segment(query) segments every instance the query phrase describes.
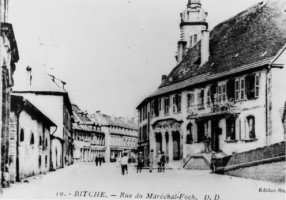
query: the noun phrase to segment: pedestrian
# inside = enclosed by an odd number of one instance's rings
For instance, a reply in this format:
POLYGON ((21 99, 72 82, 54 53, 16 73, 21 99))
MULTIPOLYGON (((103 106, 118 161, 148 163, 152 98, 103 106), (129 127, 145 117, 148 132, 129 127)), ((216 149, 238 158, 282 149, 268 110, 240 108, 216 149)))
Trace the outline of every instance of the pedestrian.
POLYGON ((9 188, 10 186, 10 182, 9 167, 7 163, 4 168, 4 172, 2 172, 2 183, 1 182, 0 185, 1 183, 4 189, 5 188, 9 188))
POLYGON ((165 169, 166 158, 164 152, 162 152, 161 155, 161 169, 163 173, 165 169))
POLYGON ((137 158, 137 173, 140 172, 140 174, 144 163, 144 159, 143 154, 142 152, 139 152, 139 154, 137 158))
POLYGON ((211 157, 211 166, 210 167, 213 173, 216 171, 216 167, 215 164, 217 160, 217 158, 214 151, 213 150, 211 157))
POLYGON ((208 153, 210 152, 210 147, 211 139, 208 134, 207 134, 204 139, 205 147, 205 152, 208 153))
POLYGON ((158 151, 157 158, 158 172, 161 172, 161 153, 162 152, 158 151))
POLYGON ((121 160, 121 164, 122 174, 123 176, 125 174, 125 170, 128 175, 128 158, 127 153, 124 153, 124 155, 121 160))
POLYGON ((151 149, 149 155, 148 160, 149 158, 149 168, 150 168, 149 172, 151 173, 152 171, 154 159, 153 149, 151 149))
POLYGON ((98 154, 96 154, 96 156, 95 160, 96 166, 98 166, 99 158, 98 154))
POLYGON ((102 162, 102 155, 100 153, 99 158, 99 166, 101 166, 102 162))

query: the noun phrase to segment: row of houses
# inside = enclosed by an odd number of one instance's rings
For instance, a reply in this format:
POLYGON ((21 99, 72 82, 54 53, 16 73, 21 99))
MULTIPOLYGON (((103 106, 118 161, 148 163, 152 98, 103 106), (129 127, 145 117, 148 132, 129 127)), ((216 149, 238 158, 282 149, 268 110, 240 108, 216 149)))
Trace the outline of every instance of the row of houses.
POLYGON ((285 141, 286 92, 285 75, 286 53, 285 49, 286 39, 286 25, 285 1, 265 1, 257 4, 214 27, 212 31, 208 30, 207 13, 203 10, 201 0, 189 0, 186 8, 181 14, 181 21, 180 26, 181 36, 176 57, 177 64, 169 75, 163 75, 161 84, 157 90, 143 100, 137 107, 139 115, 139 141, 138 148, 147 156, 152 148, 155 152, 162 151, 166 153, 169 162, 177 163, 181 166, 186 166, 187 162, 195 160, 189 158, 199 156, 208 158, 209 154, 205 150, 205 139, 207 135, 211 138, 211 149, 219 157, 236 154, 268 146, 285 141))

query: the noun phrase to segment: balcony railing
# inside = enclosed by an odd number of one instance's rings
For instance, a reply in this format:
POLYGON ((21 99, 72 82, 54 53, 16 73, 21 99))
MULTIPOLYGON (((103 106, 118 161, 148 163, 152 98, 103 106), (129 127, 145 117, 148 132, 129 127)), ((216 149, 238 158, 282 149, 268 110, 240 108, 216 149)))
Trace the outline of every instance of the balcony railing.
POLYGON ((238 109, 236 105, 235 107, 235 101, 234 103, 233 99, 231 99, 227 101, 218 101, 210 102, 203 104, 198 104, 192 105, 187 108, 188 117, 191 117, 196 116, 203 112, 206 113, 221 113, 225 112, 230 113, 234 113, 238 112, 238 109))

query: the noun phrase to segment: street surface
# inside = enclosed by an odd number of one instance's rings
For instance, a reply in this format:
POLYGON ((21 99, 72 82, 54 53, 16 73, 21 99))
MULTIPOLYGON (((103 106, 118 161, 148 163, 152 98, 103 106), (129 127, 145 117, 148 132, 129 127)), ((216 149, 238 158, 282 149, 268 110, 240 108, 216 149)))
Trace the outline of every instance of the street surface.
POLYGON ((3 193, 1 199, 87 199, 159 199, 220 200, 285 200, 285 193, 279 191, 285 189, 285 185, 247 179, 212 174, 208 171, 168 170, 164 173, 159 173, 155 170, 152 174, 145 170, 137 174, 134 167, 129 166, 129 174, 122 176, 120 168, 113 164, 103 164, 100 168, 91 163, 82 163, 73 165, 60 170, 35 177, 27 179, 29 182, 18 183, 14 184, 8 189, 3 189, 3 193), (266 188, 269 192, 258 192, 262 189, 266 188), (277 192, 270 192, 269 189, 273 191, 277 192), (139 194, 143 196, 137 196, 139 194))

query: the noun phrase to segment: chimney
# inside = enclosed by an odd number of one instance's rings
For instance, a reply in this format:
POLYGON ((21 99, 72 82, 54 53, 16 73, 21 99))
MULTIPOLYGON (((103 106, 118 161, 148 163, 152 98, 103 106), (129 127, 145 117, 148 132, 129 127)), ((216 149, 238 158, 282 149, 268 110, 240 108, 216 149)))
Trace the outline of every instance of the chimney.
POLYGON ((162 75, 162 83, 165 79, 166 81, 167 75, 162 75))
POLYGON ((27 80, 26 81, 27 86, 29 89, 32 85, 32 68, 29 66, 28 65, 26 69, 27 73, 26 72, 27 75, 26 76, 27 80))
POLYGON ((201 66, 205 64, 207 62, 208 62, 210 52, 209 54, 209 48, 210 32, 208 30, 204 30, 202 31, 201 46, 201 66))

